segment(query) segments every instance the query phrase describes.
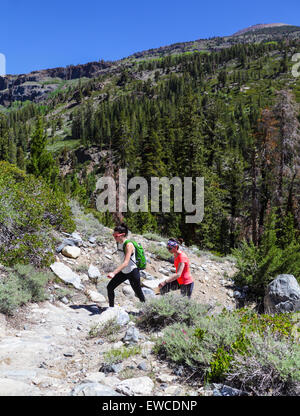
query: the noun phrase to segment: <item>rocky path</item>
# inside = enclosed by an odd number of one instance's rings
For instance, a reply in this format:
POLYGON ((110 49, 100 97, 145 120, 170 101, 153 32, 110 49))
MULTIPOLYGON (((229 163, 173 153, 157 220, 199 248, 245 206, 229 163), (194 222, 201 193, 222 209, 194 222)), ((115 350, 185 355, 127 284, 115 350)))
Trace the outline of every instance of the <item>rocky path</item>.
MULTIPOLYGON (((12 319, 0 314, 0 395, 33 396, 102 395, 182 395, 201 394, 203 388, 198 386, 194 388, 180 380, 173 374, 166 364, 158 361, 151 351, 154 344, 153 334, 142 333, 136 329, 130 317, 137 313, 137 301, 129 285, 123 284, 116 291, 116 302, 121 306, 114 308, 114 312, 109 309, 105 297, 98 306, 85 296, 84 291, 72 288, 72 294, 59 300, 54 295, 56 290, 64 286, 63 281, 49 285, 49 301, 38 304, 30 304, 20 309, 12 319), (141 351, 112 369, 103 369, 99 371, 103 365, 103 354, 113 348, 120 348, 131 343, 124 341, 125 334, 130 341, 129 333, 135 335, 134 345, 139 345, 141 351), (102 322, 112 320, 110 313, 114 313, 113 318, 123 320, 120 330, 108 340, 90 336, 91 330, 102 322)), ((187 249, 195 282, 193 298, 202 303, 209 303, 218 307, 236 308, 231 278, 234 271, 234 265, 230 260, 216 261, 207 253, 200 256, 187 249)), ((56 256, 57 263, 65 264, 78 276, 83 287, 88 288, 104 296, 107 282, 106 274, 118 260, 114 253, 115 249, 113 242, 109 240, 104 243, 84 242, 80 247, 80 255, 75 259, 66 258, 61 252, 56 256), (90 278, 87 272, 91 264, 98 268, 101 277, 95 280, 90 278)), ((147 296, 154 296, 151 289, 161 280, 172 273, 173 267, 171 263, 159 259, 150 250, 153 246, 164 247, 163 243, 151 242, 139 236, 139 240, 145 248, 150 261, 144 274, 143 285, 147 292, 147 296)))

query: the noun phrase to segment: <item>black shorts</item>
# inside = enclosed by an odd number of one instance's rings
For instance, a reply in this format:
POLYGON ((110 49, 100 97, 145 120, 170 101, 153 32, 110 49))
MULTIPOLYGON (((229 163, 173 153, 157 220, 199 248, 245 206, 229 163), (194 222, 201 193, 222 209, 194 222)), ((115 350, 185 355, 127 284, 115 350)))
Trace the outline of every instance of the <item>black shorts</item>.
POLYGON ((194 286, 194 282, 184 285, 179 284, 177 280, 175 280, 163 286, 160 290, 160 292, 162 295, 171 291, 177 290, 180 289, 181 295, 191 297, 194 286))

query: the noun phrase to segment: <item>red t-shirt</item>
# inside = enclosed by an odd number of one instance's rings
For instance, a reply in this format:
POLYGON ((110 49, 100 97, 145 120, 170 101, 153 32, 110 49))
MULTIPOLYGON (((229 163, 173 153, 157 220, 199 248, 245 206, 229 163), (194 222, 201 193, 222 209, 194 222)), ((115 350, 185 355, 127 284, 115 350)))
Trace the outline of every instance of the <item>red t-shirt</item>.
POLYGON ((187 256, 183 253, 179 253, 177 257, 175 258, 174 263, 176 270, 177 273, 179 263, 185 263, 183 271, 181 275, 177 280, 179 284, 184 285, 189 284, 193 282, 193 279, 190 273, 189 266, 189 260, 187 256))

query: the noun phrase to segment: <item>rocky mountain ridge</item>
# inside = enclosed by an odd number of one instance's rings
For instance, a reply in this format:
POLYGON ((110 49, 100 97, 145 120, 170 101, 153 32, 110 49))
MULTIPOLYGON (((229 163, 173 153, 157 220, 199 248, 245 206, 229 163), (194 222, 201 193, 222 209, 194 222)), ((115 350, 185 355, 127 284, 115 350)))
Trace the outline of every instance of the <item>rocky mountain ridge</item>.
POLYGON ((238 36, 248 32, 254 31, 260 29, 270 28, 286 26, 291 26, 291 25, 284 23, 271 23, 267 24, 266 23, 262 24, 259 24, 253 25, 249 27, 242 29, 234 33, 232 36, 238 36))
POLYGON ((192 41, 182 42, 138 52, 127 57, 113 62, 109 61, 89 62, 90 63, 33 71, 28 74, 12 75, 0 76, 0 105, 7 107, 17 100, 21 102, 28 101, 41 102, 47 99, 49 95, 59 88, 63 89, 69 87, 74 80, 95 78, 107 73, 112 74, 120 72, 123 68, 139 60, 157 59, 165 56, 186 53, 218 51, 240 43, 255 43, 296 39, 300 39, 300 27, 278 23, 272 24, 261 24, 252 26, 241 30, 230 36, 225 36, 221 37, 217 36, 207 39, 199 39, 192 41))
POLYGON ((56 90, 61 83, 65 82, 67 87, 71 80, 78 80, 81 78, 91 78, 96 77, 105 72, 111 69, 115 65, 111 62, 98 61, 100 62, 91 62, 79 65, 70 65, 66 67, 60 67, 42 70, 33 71, 28 74, 12 75, 0 76, 0 104, 6 106, 10 105, 13 101, 20 101, 22 102, 28 100, 36 102, 39 102, 46 98, 48 94, 56 90))

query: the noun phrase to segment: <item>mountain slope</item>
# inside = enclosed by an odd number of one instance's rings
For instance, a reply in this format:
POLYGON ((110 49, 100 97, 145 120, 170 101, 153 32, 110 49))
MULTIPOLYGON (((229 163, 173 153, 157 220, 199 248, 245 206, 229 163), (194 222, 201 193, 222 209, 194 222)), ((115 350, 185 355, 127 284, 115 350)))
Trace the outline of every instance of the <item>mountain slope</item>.
POLYGON ((286 41, 296 39, 300 39, 300 27, 278 23, 271 24, 260 24, 241 30, 230 36, 219 37, 215 37, 208 39, 200 39, 192 41, 178 43, 135 53, 126 58, 112 62, 90 62, 86 64, 78 65, 70 65, 64 68, 60 67, 32 72, 28 74, 14 75, 7 75, 4 77, 0 77, 0 104, 7 107, 15 101, 19 101, 23 102, 27 100, 38 102, 42 101, 55 91, 59 89, 65 89, 73 85, 75 80, 98 77, 107 73, 112 74, 119 71, 120 66, 146 59, 159 59, 171 55, 176 55, 184 53, 207 52, 208 53, 221 50, 242 43, 278 41, 286 41))
POLYGON ((284 23, 271 23, 269 24, 259 24, 253 25, 247 28, 240 30, 232 35, 233 36, 238 36, 243 34, 249 32, 255 31, 260 29, 271 28, 277 27, 288 26, 287 30, 288 29, 290 28, 288 27, 292 25, 288 25, 284 23))
MULTIPOLYGON (((220 50, 185 52, 185 44, 178 44, 177 55, 168 46, 159 57, 152 51, 147 51, 147 56, 133 57, 111 63, 109 67, 96 68, 102 73, 93 79, 87 77, 63 81, 57 89, 38 103, 28 103, 9 107, 0 119, 1 138, 0 145, 0 157, 24 167, 31 152, 30 142, 37 118, 42 116, 47 137, 47 150, 53 154, 60 166, 60 177, 57 181, 66 194, 78 197, 85 206, 95 209, 95 185, 99 176, 116 174, 120 167, 128 168, 128 177, 141 176, 147 179, 154 177, 205 177, 205 214, 202 224, 185 224, 185 216, 175 212, 165 213, 126 213, 125 218, 133 231, 150 230, 166 235, 183 236, 189 245, 193 243, 226 255, 245 238, 258 242, 266 225, 270 206, 277 207, 280 212, 290 212, 297 230, 300 225, 300 207, 298 196, 300 187, 298 171, 300 77, 293 77, 291 70, 293 64, 292 57, 299 49, 298 31, 290 32, 295 38, 286 39, 281 27, 261 29, 257 32, 273 30, 271 34, 262 33, 258 36, 264 41, 256 42, 256 32, 235 37, 223 48, 224 39, 205 40, 208 42, 219 42, 220 50)), ((105 224, 112 226, 115 220, 125 217, 122 213, 112 216, 98 213, 105 224)), ((288 229, 287 222, 278 226, 288 229)), ((288 234, 280 238, 286 241, 288 234)))

